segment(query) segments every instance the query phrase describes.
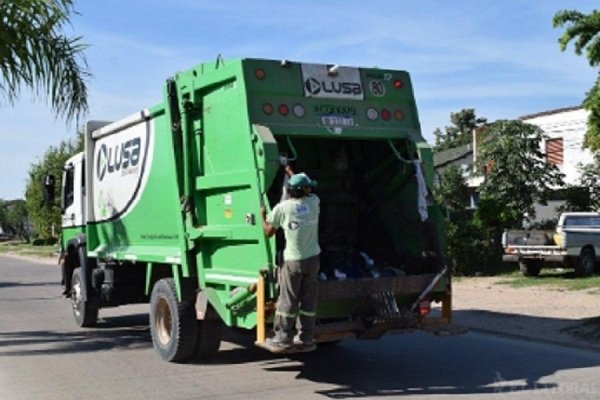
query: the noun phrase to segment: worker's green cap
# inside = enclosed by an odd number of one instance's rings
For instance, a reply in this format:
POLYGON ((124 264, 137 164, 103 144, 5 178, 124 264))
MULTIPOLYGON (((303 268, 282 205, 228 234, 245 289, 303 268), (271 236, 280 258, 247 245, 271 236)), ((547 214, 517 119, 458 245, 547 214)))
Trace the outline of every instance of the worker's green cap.
POLYGON ((315 188, 317 185, 317 181, 313 180, 312 180, 304 173, 298 173, 300 174, 295 174, 290 177, 288 181, 288 185, 292 188, 309 187, 315 188))

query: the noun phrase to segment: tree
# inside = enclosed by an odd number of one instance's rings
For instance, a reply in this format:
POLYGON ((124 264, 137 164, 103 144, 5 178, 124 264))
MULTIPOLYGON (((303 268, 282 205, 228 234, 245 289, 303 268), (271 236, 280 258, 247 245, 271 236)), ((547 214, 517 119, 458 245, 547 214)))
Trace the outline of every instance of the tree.
POLYGON ((438 127, 434 132, 434 136, 436 137, 435 150, 438 151, 444 150, 460 146, 471 142, 473 130, 483 125, 488 121, 484 118, 478 118, 475 114, 475 110, 471 108, 467 108, 460 111, 450 114, 450 121, 453 125, 445 127, 445 134, 438 127))
POLYGON ((32 90, 38 95, 48 96, 53 112, 60 117, 65 117, 68 121, 85 113, 88 109, 86 80, 91 76, 83 52, 86 46, 82 44, 80 37, 67 37, 62 32, 63 27, 69 23, 70 14, 74 12, 72 0, 0 0, 0 96, 10 103, 14 102, 23 86, 32 90))
POLYGON ((28 180, 26 186, 26 197, 27 209, 35 235, 44 239, 52 237, 52 226, 60 227, 61 223, 60 209, 57 204, 51 206, 46 204, 43 200, 43 179, 46 174, 52 174, 56 179, 56 187, 60 189, 62 181, 62 171, 66 160, 78 152, 83 150, 83 134, 80 133, 76 139, 72 140, 63 141, 56 147, 52 146, 46 151, 41 161, 32 164, 30 167, 28 180))
POLYGON ((567 186, 565 193, 565 204, 561 206, 560 211, 592 211, 600 209, 600 155, 596 154, 592 163, 578 166, 580 174, 578 182, 574 185, 567 186))
POLYGON ((437 202, 444 205, 447 211, 446 226, 446 253, 452 261, 454 273, 458 275, 474 275, 475 273, 494 272, 501 259, 498 253, 494 233, 495 229, 490 229, 479 216, 479 208, 475 213, 467 208, 469 201, 469 191, 465 178, 458 167, 452 166, 444 171, 441 177, 441 184, 436 193, 437 202))
POLYGON ((546 136, 540 128, 520 121, 501 120, 493 123, 486 129, 480 152, 477 156, 477 167, 479 171, 484 171, 485 179, 480 189, 482 199, 502 207, 498 212, 500 220, 495 223, 504 224, 504 228, 514 228, 520 225, 523 217, 535 217, 535 203, 546 204, 555 190, 563 186, 563 174, 553 165, 547 163, 541 145, 546 136))
MULTIPOLYGON (((563 10, 556 13, 553 19, 553 27, 560 27, 566 26, 566 30, 560 38, 559 43, 561 51, 565 50, 570 42, 574 41, 574 50, 576 54, 581 55, 584 49, 589 62, 592 67, 600 66, 600 11, 596 10, 592 11, 588 16, 575 10, 563 10)), ((584 145, 593 151, 600 150, 600 74, 595 83, 587 93, 583 104, 584 108, 590 112, 588 119, 588 127, 584 141, 584 145)))
POLYGON ((8 228, 7 230, 13 235, 29 242, 30 236, 30 230, 27 210, 24 200, 20 199, 7 202, 6 209, 6 224, 8 228))

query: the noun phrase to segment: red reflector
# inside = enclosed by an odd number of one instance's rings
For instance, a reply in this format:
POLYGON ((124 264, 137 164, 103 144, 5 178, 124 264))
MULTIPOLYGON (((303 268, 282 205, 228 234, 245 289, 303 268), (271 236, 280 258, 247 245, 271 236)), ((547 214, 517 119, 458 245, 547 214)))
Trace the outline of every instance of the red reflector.
POLYGON ((391 118, 391 112, 388 110, 387 109, 383 109, 381 112, 381 118, 386 121, 390 120, 391 118))
POLYGON ((431 303, 428 301, 422 301, 421 303, 420 301, 418 308, 418 312, 421 317, 424 317, 428 315, 431 311, 431 303))
POLYGON ((397 90, 398 89, 402 88, 404 84, 402 80, 396 79, 394 82, 394 86, 397 90))
POLYGON ((289 113, 289 109, 287 105, 283 104, 280 104, 278 108, 279 113, 283 116, 287 116, 289 113))

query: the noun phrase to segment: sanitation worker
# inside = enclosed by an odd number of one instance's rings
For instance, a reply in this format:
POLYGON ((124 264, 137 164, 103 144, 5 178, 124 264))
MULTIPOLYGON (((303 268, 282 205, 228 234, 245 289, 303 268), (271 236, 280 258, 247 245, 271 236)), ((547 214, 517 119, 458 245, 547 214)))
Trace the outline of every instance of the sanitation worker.
POLYGON ((318 224, 320 208, 320 199, 311 191, 318 184, 304 173, 294 174, 288 166, 285 171, 290 175, 286 187, 289 197, 275 206, 267 216, 265 207, 261 208, 264 232, 269 237, 274 236, 279 228, 283 229, 286 242, 283 254, 284 261, 278 275, 280 293, 277 302, 274 323, 274 337, 267 339, 267 346, 274 352, 306 352, 316 350, 314 336, 316 310, 320 247, 318 241, 318 224), (298 318, 298 335, 294 338, 294 328, 298 318))

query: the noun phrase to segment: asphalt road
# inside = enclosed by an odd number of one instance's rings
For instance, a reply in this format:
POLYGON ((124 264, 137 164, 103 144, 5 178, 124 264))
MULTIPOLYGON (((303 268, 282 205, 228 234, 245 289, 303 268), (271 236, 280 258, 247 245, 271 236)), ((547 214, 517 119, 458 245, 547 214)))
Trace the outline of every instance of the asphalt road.
POLYGON ((59 271, 56 266, 0 256, 0 399, 95 399, 262 399, 301 399, 408 398, 431 399, 461 398, 562 399, 600 399, 600 352, 583 350, 472 332, 457 337, 435 337, 420 333, 386 337, 379 341, 346 341, 334 346, 322 346, 314 353, 286 357, 276 356, 254 347, 252 333, 227 330, 219 355, 209 364, 172 364, 161 361, 152 348, 148 325, 147 304, 101 310, 99 326, 93 329, 79 329, 73 324, 69 302, 60 296, 59 271))

